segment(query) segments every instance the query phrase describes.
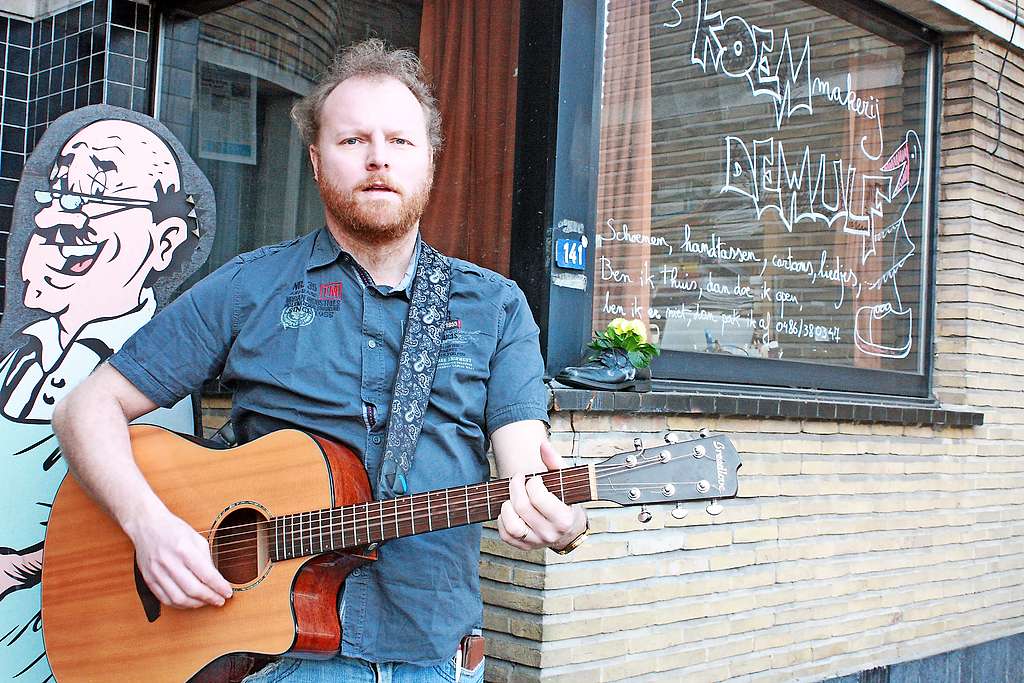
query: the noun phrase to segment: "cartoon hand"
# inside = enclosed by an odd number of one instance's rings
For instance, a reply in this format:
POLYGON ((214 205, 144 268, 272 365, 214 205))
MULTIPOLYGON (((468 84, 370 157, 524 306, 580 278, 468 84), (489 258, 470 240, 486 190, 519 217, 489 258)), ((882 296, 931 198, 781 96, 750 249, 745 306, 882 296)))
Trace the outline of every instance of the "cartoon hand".
POLYGON ((42 542, 20 552, 8 547, 0 547, 0 600, 16 590, 29 588, 39 583, 41 578, 42 556, 42 542))

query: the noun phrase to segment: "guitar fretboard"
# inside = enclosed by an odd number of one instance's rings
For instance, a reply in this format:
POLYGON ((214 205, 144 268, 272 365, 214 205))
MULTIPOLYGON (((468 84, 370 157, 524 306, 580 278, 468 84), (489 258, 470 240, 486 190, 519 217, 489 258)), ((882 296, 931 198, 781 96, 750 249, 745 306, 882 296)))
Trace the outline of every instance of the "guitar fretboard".
MULTIPOLYGON (((502 503, 509 499, 509 479, 502 479, 489 482, 433 491, 396 498, 279 516, 270 519, 268 525, 268 545, 271 561, 277 561, 315 555, 336 550, 357 548, 387 540, 496 519, 500 512, 502 503)), ((592 500, 591 466, 583 465, 532 476, 541 476, 547 490, 568 504, 592 500)))

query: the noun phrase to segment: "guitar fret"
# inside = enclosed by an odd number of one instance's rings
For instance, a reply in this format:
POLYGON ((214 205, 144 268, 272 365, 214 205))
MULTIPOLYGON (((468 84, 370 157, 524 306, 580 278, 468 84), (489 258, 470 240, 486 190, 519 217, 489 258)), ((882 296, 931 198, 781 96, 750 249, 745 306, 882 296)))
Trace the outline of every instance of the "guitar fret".
POLYGON ((325 548, 324 541, 324 518, 323 520, 324 511, 320 510, 317 515, 318 517, 318 536, 320 544, 320 553, 323 553, 325 548))
POLYGON ((416 530, 416 496, 411 496, 409 499, 409 523, 413 528, 413 532, 415 536, 416 530))
POLYGON ((398 501, 396 500, 394 504, 395 512, 394 510, 395 524, 395 539, 401 536, 400 528, 399 524, 400 518, 400 510, 398 501))
POLYGON ((429 491, 426 495, 427 508, 427 512, 428 530, 431 531, 433 530, 432 522, 431 501, 431 494, 429 491))
POLYGON ((329 534, 328 532, 329 541, 332 551, 336 546, 336 541, 334 537, 333 523, 334 515, 334 510, 330 510, 328 514, 329 534))
POLYGON ((386 538, 384 527, 383 504, 383 500, 378 502, 379 510, 380 535, 381 540, 386 538))
POLYGON ((564 478, 563 474, 563 470, 559 470, 559 481, 561 493, 561 499, 564 503, 565 499, 564 478))
POLYGON ((301 538, 297 528, 300 526, 300 520, 298 515, 291 515, 292 531, 292 557, 298 557, 300 554, 295 545, 300 542, 301 538))
POLYGON ((464 488, 465 499, 466 503, 466 523, 468 524, 470 521, 470 508, 469 491, 469 487, 467 484, 464 488))
POLYGON ((278 562, 281 558, 280 548, 279 546, 280 542, 279 525, 279 517, 273 517, 274 543, 273 545, 275 557, 271 559, 278 562))
POLYGON ((485 482, 484 488, 486 500, 488 520, 490 520, 494 518, 491 508, 490 498, 489 494, 490 490, 490 485, 485 482))
POLYGON ((450 505, 449 498, 449 494, 447 489, 444 490, 445 496, 445 510, 447 518, 447 524, 448 528, 452 528, 451 515, 450 505))
POLYGON ((367 543, 369 543, 371 536, 370 526, 371 524, 369 507, 369 503, 365 503, 363 507, 364 507, 366 528, 367 543))

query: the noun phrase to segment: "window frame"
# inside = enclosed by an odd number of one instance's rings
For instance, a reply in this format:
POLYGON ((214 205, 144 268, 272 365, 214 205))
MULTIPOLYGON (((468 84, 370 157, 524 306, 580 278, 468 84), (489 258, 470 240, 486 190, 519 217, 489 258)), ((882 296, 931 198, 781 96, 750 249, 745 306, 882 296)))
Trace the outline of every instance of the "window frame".
MULTIPOLYGON (((563 367, 578 364, 591 337, 595 253, 597 174, 600 137, 600 91, 602 80, 604 3, 591 0, 522 0, 517 139, 511 261, 511 274, 525 291, 540 329, 547 376, 554 377, 563 367), (554 275, 566 272, 555 265, 554 246, 566 220, 582 223, 587 242, 586 291, 554 285, 554 275)), ((651 365, 655 379, 724 386, 754 392, 762 388, 803 393, 827 392, 929 398, 932 394, 935 316, 935 276, 941 113, 942 46, 939 34, 884 6, 873 3, 858 5, 842 0, 802 0, 892 41, 915 42, 928 48, 925 102, 925 188, 921 245, 922 254, 920 372, 880 370, 797 361, 666 350, 651 365)))

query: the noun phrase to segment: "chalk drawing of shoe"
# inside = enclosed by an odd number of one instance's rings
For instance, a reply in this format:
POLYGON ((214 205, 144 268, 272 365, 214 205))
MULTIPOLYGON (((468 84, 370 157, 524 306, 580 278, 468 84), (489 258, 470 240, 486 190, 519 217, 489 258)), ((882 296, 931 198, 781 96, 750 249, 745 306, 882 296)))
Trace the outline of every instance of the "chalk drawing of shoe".
POLYGON ((855 342, 859 350, 868 355, 893 358, 904 358, 908 356, 912 345, 912 310, 908 308, 901 310, 895 310, 890 303, 859 307, 855 322, 855 342), (883 336, 887 336, 893 343, 887 344, 883 343, 883 336), (888 327, 888 335, 882 332, 888 327))

